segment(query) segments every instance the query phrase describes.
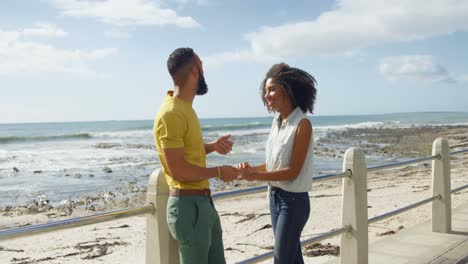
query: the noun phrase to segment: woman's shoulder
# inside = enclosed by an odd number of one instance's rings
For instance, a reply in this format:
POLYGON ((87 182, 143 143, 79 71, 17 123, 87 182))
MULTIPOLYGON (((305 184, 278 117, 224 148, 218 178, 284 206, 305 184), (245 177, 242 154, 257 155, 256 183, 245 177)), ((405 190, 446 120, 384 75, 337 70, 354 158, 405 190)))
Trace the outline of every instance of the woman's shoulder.
POLYGON ((312 123, 311 121, 306 114, 301 111, 296 120, 296 128, 297 126, 296 134, 298 133, 302 133, 311 134, 312 132, 312 123))
POLYGON ((307 114, 302 111, 301 109, 296 109, 297 112, 294 119, 295 119, 297 125, 301 124, 299 123, 308 122, 310 125, 311 123, 311 122, 307 114))
POLYGON ((312 124, 310 120, 306 117, 299 120, 298 124, 298 128, 302 129, 311 130, 312 128, 312 124))

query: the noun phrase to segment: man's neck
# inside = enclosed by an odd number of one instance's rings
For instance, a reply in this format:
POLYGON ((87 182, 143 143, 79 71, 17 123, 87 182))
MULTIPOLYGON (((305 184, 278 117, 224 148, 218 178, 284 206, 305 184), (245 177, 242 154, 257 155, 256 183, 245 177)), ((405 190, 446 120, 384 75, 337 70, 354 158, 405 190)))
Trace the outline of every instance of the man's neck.
POLYGON ((189 87, 181 87, 177 85, 175 85, 174 88, 174 92, 173 96, 184 101, 191 103, 193 103, 195 96, 195 95, 189 87))

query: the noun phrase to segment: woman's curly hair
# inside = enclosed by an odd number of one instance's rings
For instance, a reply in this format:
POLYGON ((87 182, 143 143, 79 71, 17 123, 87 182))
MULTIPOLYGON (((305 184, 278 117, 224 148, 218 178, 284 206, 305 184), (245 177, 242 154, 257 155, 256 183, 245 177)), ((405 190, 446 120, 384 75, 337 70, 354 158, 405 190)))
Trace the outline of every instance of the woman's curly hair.
MULTIPOLYGON (((266 81, 270 78, 276 83, 282 86, 286 91, 294 108, 299 107, 304 113, 308 112, 313 113, 315 100, 316 100, 316 81, 314 77, 305 71, 298 68, 291 67, 285 63, 280 63, 272 66, 266 74, 260 88, 262 98, 264 105, 268 107, 265 98, 265 87, 266 81)), ((267 110, 271 113, 271 108, 267 110)))

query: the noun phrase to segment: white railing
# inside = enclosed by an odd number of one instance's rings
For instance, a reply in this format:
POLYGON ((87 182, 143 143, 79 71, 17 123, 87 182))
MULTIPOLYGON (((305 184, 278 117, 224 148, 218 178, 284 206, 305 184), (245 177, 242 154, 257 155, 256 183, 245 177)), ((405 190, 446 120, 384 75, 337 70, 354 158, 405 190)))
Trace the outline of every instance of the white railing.
MULTIPOLYGON (((341 264, 363 264, 368 263, 368 224, 393 216, 426 204, 432 202, 432 231, 446 233, 451 232, 451 194, 468 188, 468 184, 451 190, 450 185, 450 155, 468 153, 468 149, 450 152, 447 139, 439 138, 434 141, 432 155, 428 157, 374 167, 367 167, 364 152, 358 148, 349 148, 345 154, 343 164, 343 172, 314 177, 314 182, 338 179, 342 179, 343 192, 342 197, 342 223, 340 227, 315 237, 310 238, 301 242, 303 246, 336 236, 341 235, 341 264), (432 197, 423 200, 396 210, 368 219, 367 208, 367 172, 375 171, 432 160, 432 197)), ((166 220, 166 207, 169 194, 169 189, 161 168, 153 172, 148 181, 147 198, 146 205, 136 208, 120 210, 88 216, 63 220, 44 224, 28 226, 0 231, 0 241, 8 239, 104 222, 116 219, 146 214, 146 264, 179 264, 178 244, 170 235, 166 220)), ((267 191, 267 186, 257 187, 213 194, 213 199, 217 200, 258 193, 267 191)), ((272 257, 274 253, 271 251, 245 260, 238 263, 256 263, 272 257)), ((449 147, 456 148, 468 145, 466 143, 449 147)))

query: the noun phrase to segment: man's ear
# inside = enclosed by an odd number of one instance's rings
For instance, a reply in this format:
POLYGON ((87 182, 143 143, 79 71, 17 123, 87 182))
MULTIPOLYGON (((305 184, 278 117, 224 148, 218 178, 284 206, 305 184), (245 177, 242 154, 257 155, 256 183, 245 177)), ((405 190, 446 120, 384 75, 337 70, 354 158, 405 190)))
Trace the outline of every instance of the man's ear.
POLYGON ((196 78, 198 75, 198 67, 197 69, 196 65, 192 65, 191 70, 191 72, 192 76, 196 78))

